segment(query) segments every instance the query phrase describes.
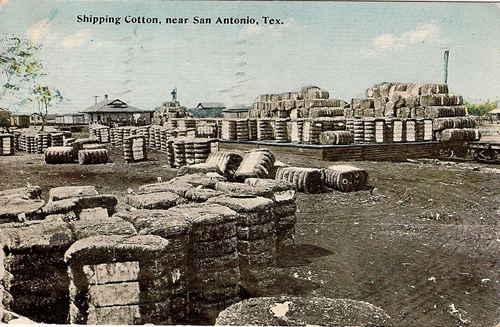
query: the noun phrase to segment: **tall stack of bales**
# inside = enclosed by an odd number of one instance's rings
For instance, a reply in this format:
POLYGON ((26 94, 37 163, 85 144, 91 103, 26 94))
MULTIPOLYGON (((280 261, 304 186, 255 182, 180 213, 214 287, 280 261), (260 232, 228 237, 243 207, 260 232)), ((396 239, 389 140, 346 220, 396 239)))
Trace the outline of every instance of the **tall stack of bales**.
POLYGON ((167 141, 170 137, 170 132, 168 129, 162 128, 160 131, 160 145, 158 148, 160 151, 165 152, 167 151, 167 141))
POLYGON ((178 275, 180 271, 170 270, 171 266, 165 263, 165 258, 171 254, 171 246, 169 241, 161 237, 153 235, 134 235, 130 236, 116 235, 87 237, 74 243, 65 255, 65 260, 68 264, 72 290, 70 294, 71 307, 70 314, 70 323, 77 324, 139 324, 144 323, 167 324, 175 323, 168 294, 167 283, 178 275))
POLYGON ((191 165, 195 163, 194 154, 194 144, 195 140, 191 138, 185 138, 184 143, 185 152, 186 162, 187 165, 191 165))
POLYGON ((201 121, 197 124, 196 131, 196 137, 205 138, 217 138, 217 125, 215 121, 201 121))
POLYGON ((234 120, 223 119, 225 120, 222 120, 221 129, 221 139, 224 140, 236 140, 237 138, 237 122, 234 120))
POLYGON ((14 142, 14 136, 11 134, 0 134, 0 156, 2 156, 13 155, 15 147, 14 142))
POLYGON ((26 152, 30 153, 34 153, 38 152, 37 142, 35 136, 33 135, 21 134, 20 139, 20 150, 26 152))
POLYGON ((285 119, 276 119, 274 122, 274 139, 278 142, 288 142, 288 135, 287 120, 285 119))
POLYGON ((174 139, 172 138, 166 140, 166 144, 165 145, 166 147, 167 161, 170 167, 175 167, 175 158, 174 147, 173 142, 174 144, 174 139))
POLYGON ((146 144, 148 144, 149 140, 149 130, 150 126, 148 125, 146 126, 142 126, 137 128, 136 133, 136 135, 143 136, 145 139, 146 144))
POLYGON ((364 137, 363 139, 364 143, 374 143, 375 141, 375 120, 373 119, 365 119, 363 125, 363 129, 364 137))
POLYGON ((124 139, 123 147, 125 160, 128 162, 141 161, 147 159, 146 144, 144 136, 139 136, 130 136, 124 139))
POLYGON ((218 313, 223 309, 240 300, 240 290, 239 286, 240 278, 239 260, 238 253, 237 228, 240 216, 234 211, 224 206, 216 204, 191 204, 167 210, 171 213, 184 217, 190 222, 189 241, 187 256, 187 275, 189 310, 189 315, 198 320, 213 323, 218 313))
POLYGON ((269 140, 273 139, 274 135, 274 133, 271 119, 258 119, 257 124, 257 139, 260 140, 269 140))
POLYGON ((270 197, 274 201, 273 213, 276 230, 276 249, 279 252, 289 249, 294 246, 296 217, 297 206, 296 201, 296 194, 292 184, 274 180, 254 178, 249 178, 244 183, 254 188, 260 192, 266 193, 270 191, 266 197, 270 197))
POLYGON ((5 289, 11 297, 8 309, 39 322, 65 324, 69 310, 69 294, 70 282, 67 272, 67 267, 63 259, 64 254, 74 241, 73 234, 65 222, 59 222, 31 221, 33 222, 2 224, 5 275, 5 289))
POLYGON ((169 306, 163 308, 167 319, 150 321, 144 321, 150 323, 163 324, 182 323, 186 321, 188 312, 187 307, 187 259, 190 224, 185 217, 173 214, 165 210, 140 210, 118 212, 115 216, 120 217, 132 223, 141 235, 155 235, 167 240, 171 244, 165 248, 166 252, 161 258, 157 258, 157 264, 165 266, 158 275, 150 277, 157 277, 156 281, 151 285, 144 285, 144 289, 156 289, 156 298, 167 303, 169 302, 169 306))
POLYGON ((249 140, 257 140, 258 138, 258 129, 257 125, 258 125, 257 119, 248 119, 248 126, 249 136, 249 140))
POLYGON ((322 127, 321 123, 316 122, 313 120, 304 120, 303 128, 302 133, 302 139, 304 144, 319 144, 319 141, 320 135, 322 131, 322 127))
POLYGON ((211 139, 203 138, 195 138, 193 143, 194 159, 194 164, 205 163, 208 158, 211 152, 211 145, 212 141, 211 139))
POLYGON ((237 119, 236 122, 236 139, 242 141, 250 140, 249 139, 249 129, 248 120, 246 119, 237 119))
POLYGON ((102 143, 109 143, 110 141, 110 128, 106 126, 103 126, 97 130, 97 136, 101 144, 102 143))
POLYGON ((186 165, 186 158, 185 143, 185 139, 183 138, 175 138, 173 142, 174 163, 174 166, 178 168, 183 166, 186 165))
POLYGON ((50 136, 51 140, 50 141, 51 146, 63 146, 64 144, 64 134, 62 133, 51 133, 50 136))
POLYGON ((239 213, 241 217, 238 223, 237 232, 237 245, 239 257, 239 269, 241 277, 241 286, 249 295, 254 296, 262 295, 263 290, 273 286, 275 282, 276 252, 276 229, 273 214, 273 201, 262 197, 246 197, 242 198, 223 196, 208 199, 207 203, 216 203, 229 208, 239 213))
POLYGON ((43 153, 47 148, 51 146, 51 137, 49 133, 38 133, 36 137, 37 147, 37 152, 39 153, 43 153))
POLYGON ((325 115, 331 116, 340 114, 338 112, 343 112, 342 108, 347 104, 343 101, 335 99, 329 99, 329 93, 325 90, 315 86, 305 86, 300 91, 292 92, 286 92, 279 94, 264 94, 257 97, 249 113, 249 117, 254 118, 264 118, 268 117, 279 118, 291 118, 293 119, 310 117, 310 110, 312 109, 312 115, 319 117, 325 115))
MULTIPOLYGON (((423 138, 421 130, 422 126, 420 119, 433 119, 435 139, 441 139, 440 134, 443 130, 453 128, 459 129, 464 128, 475 128, 475 121, 466 117, 467 113, 462 97, 448 93, 448 86, 444 84, 389 83, 381 83, 373 86, 366 91, 367 99, 354 99, 348 112, 347 116, 370 117, 393 117, 402 119, 401 123, 395 124, 397 131, 394 137, 396 142, 400 141, 430 140, 429 134, 424 132, 423 138), (403 135, 399 136, 399 130, 403 130, 403 135), (400 129, 399 124, 406 125, 400 129)), ((466 137, 467 133, 459 133, 454 139, 458 141, 462 137, 466 137)))
POLYGON ((173 129, 178 127, 180 119, 170 118, 164 124, 165 127, 169 129, 173 129))

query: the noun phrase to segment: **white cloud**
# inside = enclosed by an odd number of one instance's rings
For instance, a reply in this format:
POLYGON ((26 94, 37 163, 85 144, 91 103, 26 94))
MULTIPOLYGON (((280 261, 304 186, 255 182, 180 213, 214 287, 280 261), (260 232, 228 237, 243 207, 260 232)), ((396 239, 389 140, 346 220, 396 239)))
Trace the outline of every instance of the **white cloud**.
POLYGON ((242 38, 251 37, 261 35, 264 33, 273 37, 282 37, 283 33, 290 32, 301 31, 306 29, 306 26, 298 24, 295 20, 291 18, 283 21, 283 24, 271 25, 255 25, 257 24, 246 25, 240 32, 239 36, 242 38))
POLYGON ((373 41, 375 48, 383 49, 387 49, 399 47, 402 45, 398 42, 398 38, 396 35, 392 34, 384 34, 375 38, 373 41))
POLYGON ((75 33, 64 38, 59 42, 59 46, 66 49, 76 48, 81 46, 89 40, 90 40, 91 34, 91 30, 89 29, 82 29, 75 32, 75 33))
POLYGON ((47 35, 50 25, 50 23, 48 19, 42 19, 37 22, 29 27, 26 33, 29 38, 34 42, 39 42, 47 35))
POLYGON ((394 49, 403 49, 416 44, 423 43, 436 44, 440 45, 444 44, 446 40, 442 36, 438 25, 433 22, 426 22, 412 30, 403 32, 399 35, 393 34, 383 34, 373 38, 371 47, 363 51, 364 55, 368 57, 371 57, 375 55, 380 51, 394 49))

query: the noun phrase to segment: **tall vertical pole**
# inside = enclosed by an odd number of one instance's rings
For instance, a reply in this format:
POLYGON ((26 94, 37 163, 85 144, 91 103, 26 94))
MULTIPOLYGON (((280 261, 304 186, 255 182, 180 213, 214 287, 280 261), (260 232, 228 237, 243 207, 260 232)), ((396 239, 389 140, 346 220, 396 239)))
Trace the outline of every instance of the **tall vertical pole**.
POLYGON ((448 70, 449 54, 449 50, 446 50, 444 53, 444 84, 447 84, 448 80, 448 70))

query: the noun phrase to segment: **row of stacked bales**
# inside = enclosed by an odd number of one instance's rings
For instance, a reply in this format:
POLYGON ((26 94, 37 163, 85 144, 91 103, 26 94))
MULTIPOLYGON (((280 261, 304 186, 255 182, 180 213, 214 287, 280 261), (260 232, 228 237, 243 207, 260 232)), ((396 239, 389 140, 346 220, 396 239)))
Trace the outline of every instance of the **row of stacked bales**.
POLYGON ((42 153, 48 148, 52 146, 63 146, 65 136, 64 133, 58 132, 38 132, 31 129, 27 129, 23 130, 18 130, 13 133, 14 138, 13 142, 16 150, 31 153, 42 153))
POLYGON ((393 140, 396 142, 400 140, 405 141, 437 140, 442 141, 470 141, 479 139, 480 135, 474 129, 476 125, 476 120, 468 116, 462 96, 450 94, 447 85, 443 84, 388 83, 381 83, 373 86, 366 91, 367 98, 361 99, 352 99, 351 107, 345 110, 346 119, 359 118, 366 120, 376 118, 376 122, 383 118, 384 129, 393 130, 393 140), (430 128, 432 128, 432 138, 430 134, 430 128), (403 133, 398 132, 403 129, 403 133))
POLYGON ((98 124, 93 124, 89 126, 89 131, 90 135, 95 137, 98 139, 100 143, 110 143, 111 141, 111 131, 109 127, 107 126, 102 125, 98 124))
POLYGON ((330 99, 328 91, 315 86, 307 86, 296 92, 287 92, 279 94, 264 94, 257 97, 249 113, 249 117, 254 118, 265 118, 269 117, 280 118, 296 118, 319 117, 323 115, 334 116, 339 115, 343 115, 343 108, 347 103, 341 100, 334 99, 330 99))
POLYGON ((432 119, 410 119, 388 118, 356 118, 346 120, 346 129, 351 132, 353 143, 385 143, 433 141, 432 119))

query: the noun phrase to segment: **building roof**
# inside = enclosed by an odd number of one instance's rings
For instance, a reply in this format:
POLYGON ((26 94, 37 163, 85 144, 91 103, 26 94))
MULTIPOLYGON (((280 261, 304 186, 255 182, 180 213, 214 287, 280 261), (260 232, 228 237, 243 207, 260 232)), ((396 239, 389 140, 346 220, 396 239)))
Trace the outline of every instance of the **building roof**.
POLYGON ((250 110, 251 108, 251 106, 241 105, 239 106, 233 106, 229 108, 223 110, 223 112, 246 112, 250 110))
POLYGON ((225 108, 225 107, 224 103, 218 102, 200 102, 197 106, 197 108, 201 107, 205 109, 212 108, 225 108))
POLYGON ((488 113, 493 114, 500 114, 500 108, 497 108, 492 110, 488 113))
POLYGON ((73 116, 82 116, 85 114, 83 113, 58 113, 60 114, 56 114, 56 117, 73 116))
POLYGON ((96 104, 85 109, 80 112, 85 113, 134 113, 149 112, 153 112, 156 110, 152 109, 146 110, 133 107, 118 99, 110 100, 112 99, 104 99, 96 104))

